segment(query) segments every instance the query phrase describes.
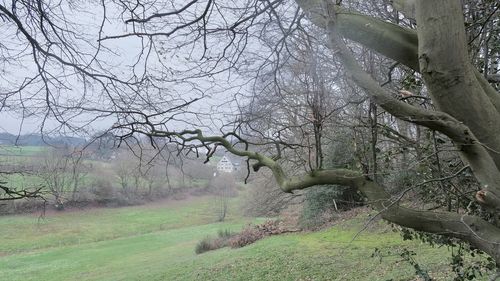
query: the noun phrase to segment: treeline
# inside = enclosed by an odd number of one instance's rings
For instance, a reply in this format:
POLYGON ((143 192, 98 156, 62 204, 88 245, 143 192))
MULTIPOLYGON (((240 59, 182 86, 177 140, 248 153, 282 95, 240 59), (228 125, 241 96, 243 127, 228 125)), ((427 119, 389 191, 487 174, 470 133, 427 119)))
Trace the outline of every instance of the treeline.
POLYGON ((215 177, 217 155, 211 163, 203 164, 200 160, 182 154, 178 154, 174 147, 166 146, 162 149, 147 149, 143 147, 133 147, 119 148, 96 146, 89 145, 85 148, 68 146, 58 147, 48 147, 28 156, 18 157, 3 157, 2 171, 6 172, 2 181, 12 189, 27 190, 33 190, 40 189, 40 198, 3 201, 0 205, 0 214, 25 212, 44 207, 49 207, 62 210, 68 207, 105 206, 109 207, 141 204, 145 202, 168 197, 179 199, 191 195, 215 194, 225 197, 235 195, 236 181, 234 175, 226 176, 222 182, 219 177, 215 177))

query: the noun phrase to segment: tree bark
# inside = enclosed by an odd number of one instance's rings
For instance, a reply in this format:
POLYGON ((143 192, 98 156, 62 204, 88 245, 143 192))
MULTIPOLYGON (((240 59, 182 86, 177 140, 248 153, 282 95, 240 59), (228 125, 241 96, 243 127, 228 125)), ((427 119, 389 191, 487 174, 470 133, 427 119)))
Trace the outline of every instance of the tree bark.
MULTIPOLYGON (((431 0, 416 1, 414 8, 418 25, 417 32, 369 17, 347 12, 329 2, 319 0, 313 1, 296 0, 314 24, 328 31, 333 48, 354 81, 369 94, 376 103, 395 117, 441 132, 453 140, 459 149, 462 157, 471 167, 483 189, 476 194, 476 200, 497 216, 500 212, 500 132, 500 96, 487 81, 471 64, 468 55, 461 2, 454 0, 437 1, 431 0), (358 42, 421 73, 430 92, 433 101, 439 111, 431 111, 409 105, 394 99, 358 65, 343 41, 341 36, 358 42)), ((424 212, 386 205, 388 197, 384 190, 374 183, 365 179, 359 179, 356 184, 352 184, 364 193, 382 213, 383 217, 390 221, 419 230, 434 233, 442 233, 465 240, 491 255, 500 265, 500 229, 476 217, 459 215, 450 212, 442 213, 424 212)), ((291 182, 285 184, 285 190, 301 189, 312 181, 318 184, 324 184, 322 180, 305 177, 302 184, 291 182)), ((345 184, 345 176, 340 178, 336 184, 345 184)), ((324 177, 335 178, 334 173, 324 177)))
MULTIPOLYGON (((397 118, 443 133, 455 143, 464 161, 468 163, 483 188, 475 195, 478 202, 489 209, 494 216, 500 214, 500 122, 500 97, 483 76, 472 66, 468 57, 463 19, 460 1, 452 0, 417 0, 415 8, 418 31, 408 29, 370 17, 349 12, 322 0, 296 0, 312 22, 324 29, 336 54, 351 77, 370 97, 373 102, 397 118), (431 110, 411 105, 393 97, 359 65, 345 44, 343 38, 356 41, 421 73, 438 110, 431 110)), ((269 167, 282 190, 290 192, 318 185, 343 185, 358 189, 380 213, 383 218, 391 222, 418 230, 461 239, 492 256, 500 267, 500 228, 476 216, 447 212, 422 211, 406 208, 398 205, 403 193, 397 198, 391 197, 383 186, 357 171, 342 169, 318 170, 296 177, 288 177, 283 169, 276 160, 256 152, 236 148, 224 137, 204 136, 200 130, 187 130, 180 132, 156 131, 152 133, 137 131, 144 134, 167 138, 179 138, 179 143, 198 142, 224 146, 230 153, 248 158, 256 163, 252 166, 256 172, 262 167, 269 167)))

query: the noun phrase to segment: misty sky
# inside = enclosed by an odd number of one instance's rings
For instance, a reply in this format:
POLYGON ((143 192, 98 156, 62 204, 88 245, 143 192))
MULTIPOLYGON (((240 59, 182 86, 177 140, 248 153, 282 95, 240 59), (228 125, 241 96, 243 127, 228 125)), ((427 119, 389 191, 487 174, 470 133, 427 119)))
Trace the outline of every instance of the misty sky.
MULTIPOLYGON (((216 127, 223 123, 218 119, 226 119, 235 110, 234 103, 227 102, 220 106, 225 101, 229 101, 236 92, 245 91, 244 81, 240 79, 236 73, 232 73, 229 82, 226 72, 216 77, 193 79, 188 82, 183 81, 173 82, 162 82, 173 97, 186 100, 204 95, 204 99, 192 105, 190 112, 195 113, 204 113, 207 118, 207 124, 211 124, 216 127)), ((137 37, 128 37, 114 40, 107 40, 102 43, 103 47, 98 58, 106 65, 109 70, 126 80, 133 74, 140 74, 144 69, 146 62, 145 55, 141 54, 144 44, 148 41, 137 37), (132 73, 131 65, 137 62, 132 73)), ((22 120, 19 101, 19 96, 8 99, 7 103, 13 111, 8 112, 4 109, 0 114, 2 121, 1 130, 13 133, 18 133, 22 125, 21 133, 40 132, 41 122, 46 112, 44 99, 45 93, 40 84, 22 91, 22 99, 26 101, 26 108, 36 108, 40 112, 34 118, 30 117, 22 120)), ((153 55, 148 56, 147 69, 160 77, 169 71, 173 73, 191 68, 198 63, 195 58, 201 57, 201 49, 179 50, 174 53, 158 54, 156 49, 152 49, 153 55), (162 65, 156 56, 163 56, 162 65)), ((70 19, 81 33, 88 41, 94 44, 98 35, 99 25, 102 20, 102 7, 90 5, 79 10, 67 10, 70 19)), ((20 62, 12 64, 5 75, 0 80, 0 93, 12 89, 12 84, 19 84, 25 79, 36 74, 36 66, 30 53, 30 49, 26 48, 20 62)), ((53 99, 63 104, 69 100, 81 98, 83 87, 78 76, 70 71, 58 72, 57 66, 50 69, 54 73, 65 76, 68 89, 64 89, 53 99)), ((131 25, 125 25, 118 10, 110 10, 108 6, 107 15, 107 20, 104 26, 103 35, 107 36, 125 34, 132 31, 131 25)), ((20 50, 28 46, 25 39, 17 35, 17 30, 9 23, 0 21, 0 30, 8 31, 0 35, 0 40, 20 50)), ((98 119, 89 125, 82 121, 95 117, 94 113, 84 113, 79 116, 72 116, 72 121, 79 126, 91 126, 96 129, 107 129, 116 122, 116 117, 110 116, 102 119, 98 119)), ((85 93, 89 96, 88 101, 92 108, 101 107, 106 110, 106 101, 101 98, 105 95, 98 88, 88 87, 87 91, 95 93, 85 93)), ((45 121, 45 132, 60 124, 50 116, 45 121)), ((81 48, 92 54, 92 49, 87 43, 82 43, 81 48)), ((173 45, 180 43, 168 39, 165 43, 173 45)), ((182 125, 174 120, 172 125, 181 127, 182 125)), ((178 118, 191 118, 189 114, 178 118)), ((24 113, 28 115, 33 112, 29 110, 24 113)), ((165 93, 154 93, 161 96, 165 93)))

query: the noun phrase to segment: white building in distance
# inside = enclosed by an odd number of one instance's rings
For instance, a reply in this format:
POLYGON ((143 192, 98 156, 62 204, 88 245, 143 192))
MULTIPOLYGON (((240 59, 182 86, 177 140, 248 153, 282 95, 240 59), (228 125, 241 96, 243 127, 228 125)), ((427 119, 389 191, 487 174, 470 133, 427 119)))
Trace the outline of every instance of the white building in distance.
POLYGON ((219 162, 217 164, 217 171, 222 172, 226 172, 230 173, 234 171, 235 169, 235 167, 229 158, 230 157, 224 156, 223 156, 219 162))

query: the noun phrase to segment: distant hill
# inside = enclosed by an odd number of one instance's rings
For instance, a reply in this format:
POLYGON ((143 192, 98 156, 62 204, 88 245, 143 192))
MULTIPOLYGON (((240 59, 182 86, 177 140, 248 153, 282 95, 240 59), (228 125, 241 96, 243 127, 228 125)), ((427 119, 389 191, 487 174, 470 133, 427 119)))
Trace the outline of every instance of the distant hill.
POLYGON ((0 133, 0 144, 8 145, 29 146, 44 146, 48 145, 61 146, 69 145, 70 146, 79 146, 85 144, 86 140, 83 138, 64 136, 44 136, 37 134, 14 135, 9 133, 0 133))

